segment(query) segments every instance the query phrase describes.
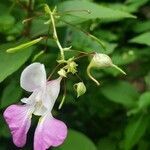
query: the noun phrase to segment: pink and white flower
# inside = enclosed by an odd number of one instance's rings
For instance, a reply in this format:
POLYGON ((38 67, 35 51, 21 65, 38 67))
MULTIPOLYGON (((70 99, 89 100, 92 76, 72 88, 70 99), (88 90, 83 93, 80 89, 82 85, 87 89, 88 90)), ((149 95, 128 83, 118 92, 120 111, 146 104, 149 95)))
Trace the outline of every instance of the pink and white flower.
POLYGON ((66 126, 62 121, 58 120, 53 117, 51 112, 58 96, 60 91, 60 87, 61 77, 55 80, 52 80, 47 82, 46 77, 46 73, 44 65, 39 63, 33 63, 23 70, 20 81, 21 87, 27 91, 33 93, 29 96, 31 97, 20 99, 24 103, 21 105, 12 105, 7 108, 4 113, 4 117, 10 129, 12 136, 14 144, 18 147, 22 147, 26 144, 27 134, 31 124, 32 113, 33 114, 41 117, 40 118, 37 127, 35 131, 34 140, 34 150, 45 150, 52 146, 56 147, 57 146, 61 145, 64 141, 67 135, 67 128, 66 126))

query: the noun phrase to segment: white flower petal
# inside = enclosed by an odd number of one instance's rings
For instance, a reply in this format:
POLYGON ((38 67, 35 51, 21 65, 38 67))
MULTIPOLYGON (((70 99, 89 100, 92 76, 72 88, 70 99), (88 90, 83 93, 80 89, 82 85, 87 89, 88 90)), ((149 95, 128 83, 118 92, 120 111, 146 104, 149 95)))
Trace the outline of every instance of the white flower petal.
POLYGON ((39 98, 39 94, 42 93, 38 90, 36 90, 27 98, 23 98, 22 97, 21 102, 29 105, 35 105, 36 102, 42 99, 41 98, 40 96, 39 98))
POLYGON ((28 103, 28 98, 23 98, 20 100, 22 103, 26 103, 24 104, 28 103))
POLYGON ((38 102, 40 103, 36 103, 34 112, 32 113, 37 116, 42 116, 46 114, 47 112, 47 108, 45 108, 45 106, 41 103, 43 102, 38 102))
POLYGON ((51 111, 59 94, 60 90, 60 82, 62 78, 59 77, 58 79, 49 81, 48 83, 47 81, 46 91, 43 98, 43 104, 47 109, 51 111))
POLYGON ((44 87, 46 84, 46 73, 44 65, 39 63, 34 63, 30 65, 24 69, 21 75, 20 83, 22 88, 26 90, 27 91, 31 92, 35 90, 36 89, 44 87))

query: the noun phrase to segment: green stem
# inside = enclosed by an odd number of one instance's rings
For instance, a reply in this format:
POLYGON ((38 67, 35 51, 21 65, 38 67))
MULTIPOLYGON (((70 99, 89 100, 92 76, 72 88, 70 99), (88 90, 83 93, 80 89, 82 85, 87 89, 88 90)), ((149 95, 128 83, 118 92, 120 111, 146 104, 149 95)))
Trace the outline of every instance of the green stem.
POLYGON ((59 40, 58 37, 56 29, 55 20, 54 19, 53 12, 50 11, 50 14, 49 12, 51 20, 53 29, 53 36, 60 50, 61 58, 63 61, 65 59, 64 54, 64 50, 61 45, 59 40))
POLYGON ((112 68, 113 67, 125 75, 127 74, 120 68, 114 64, 112 64, 112 68))
POLYGON ((106 51, 106 47, 103 42, 98 39, 98 38, 86 31, 76 26, 75 26, 72 24, 62 19, 60 19, 60 20, 73 28, 74 28, 80 31, 85 34, 85 35, 89 37, 95 41, 106 51))
POLYGON ((90 64, 87 68, 87 73, 91 80, 93 80, 99 87, 100 84, 91 74, 90 70, 91 68, 90 64))
POLYGON ((66 95, 66 90, 65 79, 64 81, 64 93, 60 104, 59 105, 58 109, 61 109, 65 101, 66 95))
POLYGON ((61 64, 58 64, 53 70, 49 76, 48 75, 48 80, 50 80, 51 76, 54 74, 57 69, 61 64))
POLYGON ((67 51, 73 52, 82 53, 88 55, 89 53, 77 50, 70 49, 68 50, 64 50, 64 52, 69 52, 67 51))

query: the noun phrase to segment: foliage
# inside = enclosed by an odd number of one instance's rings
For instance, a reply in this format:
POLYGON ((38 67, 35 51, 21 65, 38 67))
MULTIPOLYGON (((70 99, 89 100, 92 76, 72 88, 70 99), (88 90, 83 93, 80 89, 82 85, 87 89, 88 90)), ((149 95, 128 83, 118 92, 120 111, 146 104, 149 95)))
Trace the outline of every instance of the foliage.
MULTIPOLYGON (((118 0, 114 1, 110 0, 106 1, 90 0, 62 0, 53 0, 49 1, 43 0, 28 0, 0 0, 0 55, 0 111, 0 150, 15 150, 19 149, 13 145, 10 134, 2 115, 7 106, 14 103, 18 103, 19 99, 29 93, 23 93, 20 87, 19 82, 20 73, 25 67, 33 62, 37 61, 45 64, 48 76, 52 73, 60 58, 59 54, 59 50, 55 42, 53 35, 52 23, 48 16, 44 12, 44 4, 47 3, 52 10, 57 5, 58 14, 56 16, 56 24, 59 40, 63 47, 68 47, 72 45, 72 51, 66 50, 65 54, 67 58, 72 58, 67 65, 65 69, 58 72, 66 76, 66 82, 61 90, 61 94, 55 106, 54 114, 59 118, 60 117, 66 122, 69 128, 69 133, 68 137, 63 145, 57 148, 51 148, 55 150, 100 150, 150 150, 150 119, 149 115, 150 111, 150 65, 150 12, 150 0, 128 0, 124 1, 118 0), (92 57, 81 57, 93 51, 108 54, 112 59, 113 63, 124 69, 127 75, 122 75, 116 70, 112 68, 93 68, 91 72, 98 81, 100 81, 100 86, 97 87, 89 78, 86 71, 88 65, 92 57), (62 109, 58 109, 62 96, 66 97, 62 109), (6 53, 8 49, 13 49, 14 53, 6 53), (75 64, 72 60, 74 57, 83 59, 76 59, 75 64), (66 75, 67 71, 74 75, 66 75), (76 83, 85 83, 80 86, 76 83), (78 75, 75 74, 78 69, 78 75), (64 96, 64 91, 66 91, 66 95, 64 96), (85 94, 78 98, 81 94, 85 94), (77 87, 74 89, 74 84, 77 87)), ((28 142, 24 150, 32 150, 32 145, 31 140, 34 135, 29 135, 28 142)), ((51 78, 57 77, 58 67, 51 78)), ((36 117, 32 124, 33 130, 36 124, 36 117)))

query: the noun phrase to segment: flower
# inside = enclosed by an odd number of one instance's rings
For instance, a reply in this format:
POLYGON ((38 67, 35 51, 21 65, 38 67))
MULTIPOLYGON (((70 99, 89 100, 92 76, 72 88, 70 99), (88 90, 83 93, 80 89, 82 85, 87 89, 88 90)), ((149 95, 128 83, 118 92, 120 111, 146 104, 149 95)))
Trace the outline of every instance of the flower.
POLYGON ((44 65, 39 63, 33 63, 24 69, 21 75, 20 83, 22 88, 29 92, 33 93, 27 98, 20 99, 22 103, 23 101, 23 105, 17 105, 15 104, 8 107, 4 112, 4 117, 10 129, 12 136, 14 144, 18 147, 22 147, 26 144, 27 134, 29 129, 31 125, 31 122, 32 114, 36 115, 41 117, 40 118, 37 127, 35 131, 34 140, 34 150, 45 150, 52 146, 56 147, 57 146, 61 145, 64 141, 67 135, 67 128, 65 124, 61 121, 56 119, 53 117, 51 112, 58 96, 60 91, 60 87, 61 77, 55 80, 47 81, 46 80, 46 73, 44 65))

